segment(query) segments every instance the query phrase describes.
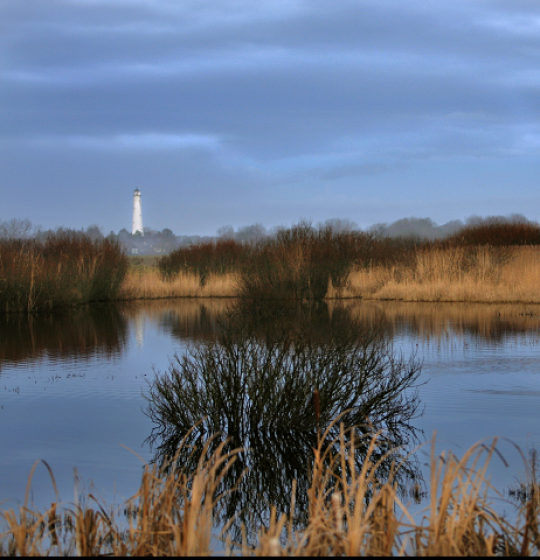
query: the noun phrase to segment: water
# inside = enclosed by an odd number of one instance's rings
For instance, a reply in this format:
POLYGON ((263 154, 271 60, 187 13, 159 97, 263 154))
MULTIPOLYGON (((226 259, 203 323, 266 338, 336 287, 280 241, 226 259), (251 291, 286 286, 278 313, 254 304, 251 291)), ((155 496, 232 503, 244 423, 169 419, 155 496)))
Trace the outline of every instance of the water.
MULTIPOLYGON (((167 371, 171 356, 184 351, 188 343, 212 340, 219 328, 218 318, 231 302, 186 300, 138 304, 117 309, 97 308, 44 318, 13 317, 0 319, 0 500, 4 509, 23 504, 29 473, 35 461, 45 460, 54 473, 61 501, 74 500, 74 473, 106 503, 121 503, 137 491, 144 461, 151 461, 154 452, 147 441, 154 424, 142 411, 148 404, 144 397, 156 371, 167 371)), ((418 392, 422 414, 413 421, 422 441, 429 441, 436 430, 436 450, 452 449, 458 456, 479 440, 500 436, 498 447, 505 461, 496 457, 491 464, 492 481, 505 495, 525 473, 517 445, 525 454, 540 442, 538 413, 540 400, 540 308, 520 305, 398 304, 349 302, 329 305, 329 316, 335 316, 345 305, 348 315, 364 323, 380 323, 397 351, 423 362, 418 392)), ((46 468, 39 464, 34 475, 30 497, 39 508, 47 507, 56 497, 46 468)), ((417 453, 424 474, 430 450, 428 444, 417 453)))

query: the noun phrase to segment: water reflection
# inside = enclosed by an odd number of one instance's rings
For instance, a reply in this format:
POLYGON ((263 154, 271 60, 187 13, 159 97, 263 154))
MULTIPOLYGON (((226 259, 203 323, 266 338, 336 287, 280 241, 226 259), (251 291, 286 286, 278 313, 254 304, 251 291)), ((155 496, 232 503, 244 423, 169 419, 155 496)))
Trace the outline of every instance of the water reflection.
MULTIPOLYGON (((239 538, 241 522, 254 529, 268 521, 270 503, 276 505, 280 511, 289 513, 293 480, 297 480, 297 524, 304 524, 308 508, 309 470, 319 435, 339 416, 353 438, 357 449, 356 466, 360 469, 366 457, 366 435, 377 431, 383 431, 375 460, 389 453, 377 472, 380 479, 386 479, 393 460, 400 460, 419 440, 419 434, 411 423, 418 413, 419 402, 415 388, 420 370, 419 363, 413 359, 405 360, 393 353, 384 334, 386 328, 382 316, 365 321, 354 320, 346 310, 334 308, 330 313, 325 303, 310 307, 235 307, 224 314, 213 340, 193 343, 184 355, 176 355, 167 372, 158 372, 148 392, 146 414, 153 420, 154 428, 148 440, 155 451, 154 462, 162 465, 175 454, 181 441, 193 426, 198 425, 188 438, 189 444, 202 447, 209 435, 220 432, 222 440, 229 438, 229 449, 245 448, 223 482, 228 490, 241 478, 236 490, 228 494, 219 523, 237 517, 232 529, 235 538, 239 538)), ((404 462, 399 481, 404 483, 420 477, 414 456, 404 462)), ((187 470, 196 468, 196 456, 185 452, 179 459, 187 470)), ((326 445, 332 446, 340 428, 336 425, 328 431, 326 445)))
POLYGON ((219 328, 219 320, 234 303, 234 300, 226 298, 204 299, 189 298, 176 300, 158 300, 147 302, 139 302, 123 310, 127 317, 134 323, 147 320, 156 326, 159 331, 169 334, 181 341, 190 340, 213 340, 219 328))
POLYGON ((21 314, 0 316, 0 364, 6 364, 30 359, 49 358, 54 360, 73 359, 86 359, 98 354, 106 358, 121 354, 127 342, 128 330, 127 319, 118 308, 111 306, 104 307, 72 310, 65 313, 45 316, 34 316, 21 314))
MULTIPOLYGON (((481 342, 500 342, 513 336, 540 332, 540 304, 485 304, 463 303, 432 303, 341 300, 328 302, 322 305, 329 315, 346 311, 352 319, 367 325, 378 325, 391 339, 396 335, 406 335, 428 341, 434 339, 439 341, 459 335, 467 335, 481 342)), ((169 333, 179 340, 213 340, 219 331, 221 318, 233 306, 239 305, 234 300, 222 299, 188 300, 175 301, 157 301, 134 308, 130 315, 134 317, 141 313, 147 316, 165 332, 169 333)), ((284 321, 292 313, 287 309, 276 309, 274 317, 284 321)), ((245 312, 251 316, 264 312, 255 308, 245 312)))
POLYGON ((445 303, 387 302, 369 302, 345 301, 329 303, 330 307, 347 308, 353 317, 363 320, 382 315, 389 335, 404 334, 420 337, 425 340, 435 338, 440 340, 458 334, 468 335, 483 342, 499 342, 511 336, 540 331, 540 304, 503 304, 445 303))

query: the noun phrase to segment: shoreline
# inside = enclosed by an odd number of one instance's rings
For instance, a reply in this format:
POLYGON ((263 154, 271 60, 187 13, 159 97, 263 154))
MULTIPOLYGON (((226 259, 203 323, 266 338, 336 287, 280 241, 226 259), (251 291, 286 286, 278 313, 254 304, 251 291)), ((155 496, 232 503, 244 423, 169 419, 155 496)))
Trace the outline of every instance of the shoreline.
MULTIPOLYGON (((325 301, 339 300, 386 301, 428 303, 444 302, 453 303, 540 304, 540 246, 513 247, 511 257, 503 263, 499 262, 484 248, 478 248, 478 254, 473 267, 464 260, 462 248, 430 251, 418 251, 413 262, 406 266, 356 266, 350 273, 341 287, 335 288, 330 281, 325 301)), ((222 297, 233 298, 239 296, 240 273, 215 274, 209 273, 202 284, 198 274, 181 272, 171 280, 163 280, 159 273, 156 259, 145 264, 139 259, 133 259, 120 293, 120 299, 160 299, 172 297, 222 297)))

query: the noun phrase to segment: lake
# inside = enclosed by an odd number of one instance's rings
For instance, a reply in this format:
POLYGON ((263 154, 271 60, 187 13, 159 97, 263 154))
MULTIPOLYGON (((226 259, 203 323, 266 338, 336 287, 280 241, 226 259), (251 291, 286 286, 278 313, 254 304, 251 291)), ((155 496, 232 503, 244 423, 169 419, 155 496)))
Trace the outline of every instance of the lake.
MULTIPOLYGON (((137 491, 144 461, 156 459, 156 441, 152 447, 149 440, 156 423, 144 412, 154 372, 166 372, 175 353, 182 354, 189 345, 212 341, 222 328, 221 317, 235 303, 229 300, 200 300, 188 299, 136 303, 116 308, 97 307, 46 317, 9 316, 0 318, 0 499, 3 510, 23 504, 29 474, 35 461, 44 459, 53 470, 61 501, 74 501, 75 472, 82 486, 110 504, 121 503, 137 491)), ((459 457, 477 441, 499 435, 498 448, 508 466, 496 456, 489 467, 493 482, 506 498, 526 472, 516 445, 526 455, 539 444, 540 366, 540 307, 531 305, 427 304, 347 301, 331 302, 309 319, 309 325, 320 324, 320 334, 338 319, 378 329, 397 354, 422 366, 416 380, 418 412, 411 421, 417 437, 410 442, 428 442, 416 452, 419 469, 426 479, 429 441, 436 430, 436 451, 452 449, 459 457)), ((47 469, 40 464, 35 471, 30 499, 41 509, 56 500, 47 469)), ((289 315, 276 317, 275 324, 288 325, 289 315)), ((498 507, 504 510, 510 506, 501 500, 498 507)), ((258 481, 256 490, 264 492, 258 481)))

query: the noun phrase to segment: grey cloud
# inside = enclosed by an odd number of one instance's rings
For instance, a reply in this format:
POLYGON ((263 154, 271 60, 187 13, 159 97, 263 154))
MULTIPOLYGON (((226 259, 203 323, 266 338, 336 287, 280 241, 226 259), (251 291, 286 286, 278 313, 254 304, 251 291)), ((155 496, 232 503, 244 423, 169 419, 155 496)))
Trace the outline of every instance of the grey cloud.
MULTIPOLYGON (((391 0, 331 0, 270 2, 193 0, 113 1, 28 0, 0 3, 0 141, 40 163, 43 181, 68 181, 46 158, 53 149, 57 166, 75 170, 99 161, 104 175, 122 168, 131 181, 133 168, 145 173, 137 159, 143 149, 149 151, 140 160, 173 190, 180 163, 186 167, 186 180, 200 182, 208 192, 221 188, 244 193, 255 204, 271 184, 299 190, 310 180, 341 181, 390 174, 421 159, 453 157, 497 157, 536 152, 540 119, 539 28, 540 4, 527 1, 471 0, 398 2, 391 0)), ((7 161, 8 173, 16 173, 17 166, 7 161)))
POLYGON ((364 163, 364 164, 340 166, 321 173, 321 179, 330 181, 347 177, 374 175, 401 170, 405 168, 405 164, 394 164, 390 165, 381 163, 364 163))

